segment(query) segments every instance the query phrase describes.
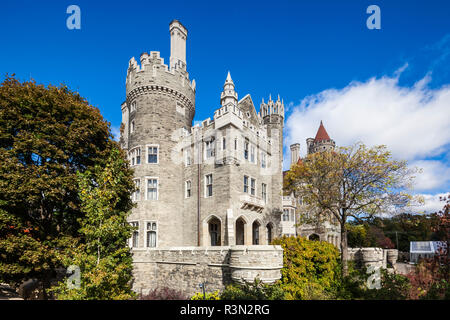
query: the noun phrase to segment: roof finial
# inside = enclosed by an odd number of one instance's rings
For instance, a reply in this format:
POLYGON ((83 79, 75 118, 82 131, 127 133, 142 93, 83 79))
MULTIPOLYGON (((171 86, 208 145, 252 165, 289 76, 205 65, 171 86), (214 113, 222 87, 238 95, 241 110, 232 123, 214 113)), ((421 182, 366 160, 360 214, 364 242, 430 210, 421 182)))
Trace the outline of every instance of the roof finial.
POLYGON ((228 71, 227 78, 226 77, 226 82, 233 82, 230 74, 230 71, 228 71))

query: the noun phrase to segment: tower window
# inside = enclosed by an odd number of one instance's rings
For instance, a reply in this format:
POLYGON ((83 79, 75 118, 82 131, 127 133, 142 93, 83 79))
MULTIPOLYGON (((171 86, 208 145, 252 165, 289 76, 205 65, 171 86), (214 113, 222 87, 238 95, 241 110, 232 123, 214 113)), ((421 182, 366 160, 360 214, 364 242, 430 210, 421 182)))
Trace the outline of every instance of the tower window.
POLYGON ((266 204, 267 200, 267 185, 264 183, 262 183, 261 188, 261 195, 262 199, 266 204))
POLYGON ((141 154, 141 148, 139 147, 132 149, 129 154, 130 164, 131 166, 138 165, 140 164, 141 154))
POLYGON ((248 183, 249 177, 244 175, 244 192, 247 193, 248 193, 249 181, 248 183))
POLYGON ((135 186, 135 190, 132 194, 132 200, 135 201, 139 201, 140 199, 140 179, 135 179, 134 182, 135 186))
POLYGON ((289 221, 289 209, 283 209, 283 213, 282 218, 283 221, 289 221))
POLYGON ((147 200, 158 200, 158 179, 154 178, 148 178, 147 181, 147 200))
POLYGON ((262 168, 266 168, 266 154, 265 152, 261 152, 261 166, 262 168))
POLYGON ((192 185, 191 181, 189 180, 185 182, 185 186, 186 190, 185 197, 187 198, 191 197, 192 185))
POLYGON ((214 139, 209 140, 211 141, 207 141, 205 142, 206 158, 209 158, 214 157, 215 153, 214 143, 214 139))
POLYGON ((250 161, 253 163, 257 162, 256 161, 256 155, 255 157, 256 153, 255 151, 256 147, 253 145, 251 145, 250 148, 251 151, 250 156, 250 161))
POLYGON ((158 162, 158 146, 149 146, 147 150, 148 150, 148 155, 147 159, 149 164, 154 163, 152 164, 157 164, 158 162))
POLYGON ((136 111, 136 101, 134 101, 131 103, 130 112, 136 111))
POLYGON ((147 241, 146 246, 149 247, 156 247, 157 245, 157 223, 155 222, 147 222, 147 241))
POLYGON ((253 197, 256 193, 256 179, 252 178, 251 179, 251 195, 253 195, 253 197))
POLYGON ((226 150, 226 140, 225 136, 222 140, 222 149, 225 150, 226 150))
POLYGON ((206 189, 205 196, 207 197, 211 197, 213 194, 213 179, 212 174, 209 174, 205 176, 205 183, 206 189))
POLYGON ((133 119, 130 123, 130 133, 133 133, 135 130, 135 122, 133 119))
POLYGON ((249 152, 249 143, 248 139, 245 139, 244 146, 244 159, 248 160, 249 152))

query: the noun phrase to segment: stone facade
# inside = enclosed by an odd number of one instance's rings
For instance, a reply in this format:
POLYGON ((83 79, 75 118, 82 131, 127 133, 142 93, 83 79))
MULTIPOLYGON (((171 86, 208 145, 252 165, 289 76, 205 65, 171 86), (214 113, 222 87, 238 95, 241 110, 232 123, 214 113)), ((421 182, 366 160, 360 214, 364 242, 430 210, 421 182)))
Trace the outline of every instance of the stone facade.
POLYGON ((204 283, 207 291, 223 290, 226 285, 234 282, 251 281, 256 277, 264 282, 269 283, 280 278, 283 258, 283 251, 280 246, 259 245, 261 246, 224 246, 202 247, 181 247, 161 248, 154 250, 138 249, 134 250, 134 290, 145 295, 150 289, 165 287, 174 288, 188 295, 201 291, 198 284, 204 283))
POLYGON ((142 53, 139 66, 133 57, 129 63, 126 84, 127 99, 122 106, 123 133, 121 139, 122 148, 128 150, 131 164, 135 171, 135 181, 139 189, 133 196, 137 206, 132 212, 129 220, 138 228, 133 246, 137 248, 148 247, 234 245, 268 244, 272 239, 280 234, 280 217, 282 205, 282 175, 284 104, 280 99, 261 103, 260 112, 256 110, 249 94, 240 100, 229 72, 220 99, 220 106, 214 113, 214 118, 204 120, 200 125, 192 126, 195 109, 195 81, 190 81, 186 68, 185 46, 187 31, 177 20, 170 24, 171 40, 171 64, 169 69, 158 52, 142 53))
POLYGON ((239 100, 230 72, 226 78, 218 107, 213 116, 192 127, 195 111, 195 80, 190 80, 187 70, 186 48, 187 30, 179 21, 175 20, 170 23, 171 51, 170 68, 156 51, 141 54, 139 64, 133 57, 129 62, 126 80, 126 100, 122 105, 122 126, 120 144, 128 153, 131 166, 134 170, 136 189, 132 196, 136 205, 128 220, 136 229, 130 241, 134 257, 136 290, 145 290, 159 286, 181 287, 187 292, 198 291, 197 284, 203 279, 211 281, 211 289, 221 288, 232 279, 252 279, 257 276, 270 281, 279 280, 282 261, 282 248, 266 245, 281 234, 280 219, 282 208, 282 181, 284 105, 280 98, 261 103, 258 113, 249 94, 239 100))

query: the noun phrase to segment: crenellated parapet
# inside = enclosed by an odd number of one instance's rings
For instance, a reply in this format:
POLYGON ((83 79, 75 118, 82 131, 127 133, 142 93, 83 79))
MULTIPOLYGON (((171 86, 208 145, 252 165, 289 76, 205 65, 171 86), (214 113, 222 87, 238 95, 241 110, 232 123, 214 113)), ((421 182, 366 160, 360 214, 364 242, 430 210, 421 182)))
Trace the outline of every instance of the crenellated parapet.
POLYGON ((186 65, 182 63, 176 64, 171 70, 168 65, 164 63, 164 59, 160 57, 160 53, 153 50, 150 54, 146 53, 141 54, 139 64, 134 57, 130 59, 126 79, 126 88, 127 102, 131 103, 134 98, 140 94, 157 93, 172 95, 183 102, 188 109, 193 113, 195 102, 195 80, 191 81, 186 70, 186 65))

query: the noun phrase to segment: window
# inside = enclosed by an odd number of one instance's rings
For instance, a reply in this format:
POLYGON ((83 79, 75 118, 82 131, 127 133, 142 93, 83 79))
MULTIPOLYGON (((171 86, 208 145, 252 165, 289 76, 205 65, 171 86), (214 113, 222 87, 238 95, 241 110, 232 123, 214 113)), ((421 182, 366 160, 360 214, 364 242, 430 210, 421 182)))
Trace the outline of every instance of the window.
POLYGON ((147 222, 147 233, 146 246, 149 247, 156 247, 157 243, 157 223, 155 222, 147 222))
POLYGON ((154 163, 158 163, 158 146, 149 146, 148 149, 148 157, 147 159, 149 164, 154 163))
POLYGON ((283 221, 289 221, 289 209, 283 209, 283 213, 282 218, 283 221))
POLYGON ((158 198, 158 180, 155 178, 148 178, 147 181, 147 200, 157 200, 158 198))
POLYGON ((135 201, 139 201, 140 199, 140 179, 135 179, 134 182, 135 186, 135 190, 132 194, 132 200, 135 201))
POLYGON ((136 230, 133 230, 130 246, 134 248, 138 247, 139 243, 139 222, 130 222, 130 225, 136 230))
POLYGON ((135 122, 133 119, 130 123, 130 133, 133 133, 135 129, 135 122))
POLYGON ((207 141, 205 142, 206 158, 209 158, 214 157, 215 153, 214 146, 214 139, 209 140, 211 141, 207 141))
POLYGON ((133 101, 131 104, 130 112, 136 111, 136 101, 133 101))
POLYGON ((244 159, 248 160, 249 148, 249 144, 248 139, 245 139, 244 146, 244 159))
POLYGON ((294 211, 292 208, 291 213, 291 220, 290 221, 294 222, 295 221, 294 216, 294 211))
POLYGON ((187 198, 191 197, 191 194, 192 184, 190 180, 189 180, 185 182, 185 189, 186 187, 185 197, 187 198))
POLYGON ((261 166, 262 168, 266 168, 266 154, 265 152, 261 152, 261 166))
POLYGON ((253 164, 254 163, 256 162, 255 151, 256 147, 253 145, 251 145, 250 148, 251 152, 250 153, 250 160, 253 164))
POLYGON ((236 138, 235 137, 234 144, 234 149, 237 150, 238 139, 236 138))
POLYGON ((249 188, 248 183, 249 178, 248 176, 244 176, 244 192, 247 193, 248 193, 248 186, 249 188))
POLYGON ((226 150, 226 140, 225 136, 222 140, 222 149, 225 150, 226 150))
POLYGON ((131 166, 138 165, 140 164, 141 154, 141 150, 139 146, 138 148, 131 149, 129 156, 130 160, 130 164, 131 166))
POLYGON ((188 166, 192 164, 192 159, 191 152, 190 148, 185 150, 185 162, 186 166, 188 166))
POLYGON ((212 186, 213 182, 212 174, 210 174, 205 176, 206 192, 206 197, 211 197, 213 194, 213 189, 212 191, 213 184, 212 186))
POLYGON ((266 202, 267 202, 267 185, 264 183, 262 183, 261 188, 261 196, 263 201, 266 202))
POLYGON ((253 197, 256 193, 256 179, 252 178, 251 179, 251 195, 253 195, 253 197))

